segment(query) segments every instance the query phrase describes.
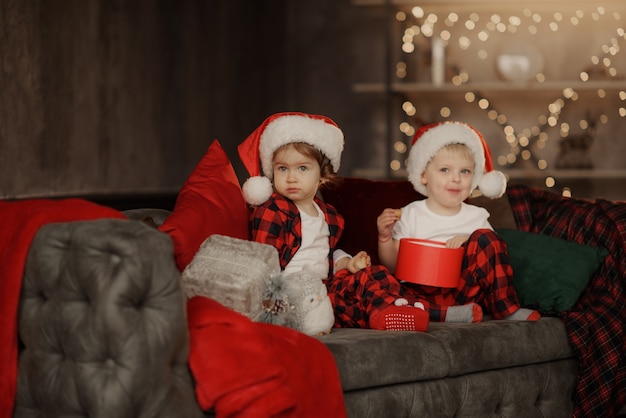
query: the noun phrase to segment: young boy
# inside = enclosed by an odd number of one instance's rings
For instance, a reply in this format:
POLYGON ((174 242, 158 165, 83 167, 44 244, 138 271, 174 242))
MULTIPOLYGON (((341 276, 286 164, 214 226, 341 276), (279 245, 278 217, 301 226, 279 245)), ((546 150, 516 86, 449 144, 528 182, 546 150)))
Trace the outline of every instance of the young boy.
POLYGON ((464 203, 477 186, 484 195, 493 198, 500 197, 506 189, 506 179, 501 172, 493 171, 490 152, 481 134, 469 125, 457 122, 446 122, 427 126, 419 130, 414 138, 407 165, 410 182, 426 199, 410 203, 399 211, 389 208, 384 210, 377 220, 379 239, 378 247, 381 263, 395 272, 400 238, 417 238, 443 242, 450 248, 465 248, 459 287, 450 289, 407 283, 402 283, 403 297, 398 303, 416 303, 426 308, 432 321, 463 322, 478 322, 482 320, 484 307, 495 319, 537 320, 541 317, 538 312, 520 307, 512 279, 513 272, 508 260, 505 243, 496 235, 488 221, 489 213, 483 208, 464 203))
POLYGON ((352 327, 388 330, 403 330, 426 331, 428 324, 428 312, 413 306, 395 306, 396 300, 401 299, 400 284, 383 266, 372 266, 368 254, 362 250, 353 257, 335 247, 344 229, 344 219, 333 207, 316 198, 318 188, 332 182, 339 167, 344 140, 342 132, 332 120, 324 116, 290 112, 271 115, 238 147, 239 154, 251 176, 243 185, 244 198, 253 206, 249 223, 252 240, 277 247, 281 269, 290 273, 306 270, 316 273, 325 283, 334 309, 336 327, 352 327), (261 168, 265 176, 259 176, 261 168))

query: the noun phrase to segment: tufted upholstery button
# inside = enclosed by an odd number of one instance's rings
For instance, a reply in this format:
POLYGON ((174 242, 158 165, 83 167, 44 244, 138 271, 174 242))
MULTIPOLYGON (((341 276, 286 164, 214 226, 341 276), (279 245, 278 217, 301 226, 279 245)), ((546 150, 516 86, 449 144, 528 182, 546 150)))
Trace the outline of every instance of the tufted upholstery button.
POLYGON ((114 253, 111 253, 109 256, 109 262, 114 266, 118 265, 121 261, 121 257, 118 255, 114 253))

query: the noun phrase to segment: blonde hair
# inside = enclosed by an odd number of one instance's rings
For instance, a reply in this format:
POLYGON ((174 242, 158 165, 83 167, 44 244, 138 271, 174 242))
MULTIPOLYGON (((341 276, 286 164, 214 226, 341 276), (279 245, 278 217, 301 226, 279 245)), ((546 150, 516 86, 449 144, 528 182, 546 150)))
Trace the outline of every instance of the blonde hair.
POLYGON ((465 158, 474 162, 475 166, 475 160, 474 155, 472 151, 466 144, 460 143, 451 143, 443 146, 438 150, 445 150, 452 153, 456 153, 465 158))

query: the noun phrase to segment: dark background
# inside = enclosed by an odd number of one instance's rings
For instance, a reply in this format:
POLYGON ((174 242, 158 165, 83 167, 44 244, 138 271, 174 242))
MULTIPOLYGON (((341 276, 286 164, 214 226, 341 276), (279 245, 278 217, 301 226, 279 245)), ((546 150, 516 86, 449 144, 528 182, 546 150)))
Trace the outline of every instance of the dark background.
POLYGON ((349 1, 210 0, 0 0, 0 198, 69 195, 131 194, 175 194, 214 138, 221 141, 242 180, 247 177, 236 153, 236 146, 270 114, 290 110, 322 114, 332 117, 346 133, 346 149, 340 173, 349 174, 355 167, 381 164, 379 146, 370 140, 373 131, 384 130, 384 113, 373 114, 368 103, 384 101, 383 95, 355 95, 350 88, 353 80, 377 80, 383 75, 385 21, 379 7, 353 7, 349 1))
MULTIPOLYGON (((390 78, 389 52, 392 10, 383 5, 359 6, 344 0, 0 0, 0 199, 67 196, 119 197, 138 196, 174 197, 213 139, 218 139, 230 157, 241 181, 248 177, 236 153, 236 147, 271 113, 293 110, 326 115, 335 120, 345 133, 346 143, 339 175, 384 178, 389 174, 389 121, 400 114, 385 92, 355 93, 355 83, 383 83, 390 78)), ((625 198, 624 177, 611 175, 609 179, 584 174, 557 186, 571 186, 575 196, 625 198)), ((602 126, 604 137, 597 162, 615 160, 611 146, 619 146, 621 125, 602 126)), ((521 177, 511 180, 542 186, 542 177, 521 177)), ((478 128, 497 129, 492 122, 478 128)))

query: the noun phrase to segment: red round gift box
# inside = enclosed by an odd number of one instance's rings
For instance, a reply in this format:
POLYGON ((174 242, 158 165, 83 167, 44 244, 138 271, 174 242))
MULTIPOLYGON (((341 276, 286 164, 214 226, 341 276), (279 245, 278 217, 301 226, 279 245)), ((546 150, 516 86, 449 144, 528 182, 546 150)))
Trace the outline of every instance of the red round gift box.
POLYGON ((398 257, 395 274, 398 279, 405 281, 423 285, 451 288, 457 287, 461 272, 461 265, 465 248, 446 248, 444 243, 435 241, 410 238, 402 238, 400 241, 398 257))

